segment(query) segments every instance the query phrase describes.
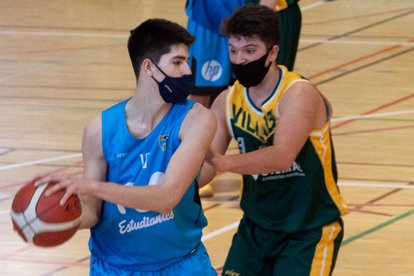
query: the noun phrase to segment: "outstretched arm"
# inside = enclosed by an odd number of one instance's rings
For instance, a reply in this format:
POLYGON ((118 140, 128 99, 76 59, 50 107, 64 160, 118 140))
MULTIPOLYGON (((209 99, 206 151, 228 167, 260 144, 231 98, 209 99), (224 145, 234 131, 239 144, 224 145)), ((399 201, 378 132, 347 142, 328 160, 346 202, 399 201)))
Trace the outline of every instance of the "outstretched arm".
MULTIPOLYGON (((66 189, 65 195, 62 199, 62 202, 66 201, 69 196, 75 193, 119 204, 126 207, 154 211, 161 213, 169 213, 179 202, 197 175, 204 159, 216 129, 216 122, 211 111, 196 103, 185 118, 181 127, 180 134, 181 143, 173 155, 167 168, 164 179, 160 185, 138 186, 125 186, 114 183, 104 182, 101 178, 99 181, 94 179, 70 177, 60 174, 51 174, 45 177, 43 181, 56 181, 59 182, 48 190, 47 195, 61 189, 66 189)), ((99 165, 90 169, 98 175, 103 172, 99 165)))

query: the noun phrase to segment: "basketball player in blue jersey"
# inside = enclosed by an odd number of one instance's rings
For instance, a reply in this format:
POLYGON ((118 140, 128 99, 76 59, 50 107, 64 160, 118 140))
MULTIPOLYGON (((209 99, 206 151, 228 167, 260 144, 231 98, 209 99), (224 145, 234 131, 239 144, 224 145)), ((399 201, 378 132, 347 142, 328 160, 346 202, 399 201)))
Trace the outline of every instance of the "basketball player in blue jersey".
POLYGON ((80 195, 82 204, 81 228, 90 228, 90 275, 216 275, 205 248, 201 242, 202 230, 207 224, 200 201, 196 179, 216 129, 216 121, 212 112, 201 105, 186 99, 191 89, 188 47, 195 40, 184 28, 175 23, 161 19, 151 19, 144 22, 132 31, 128 43, 128 49, 137 81, 135 95, 109 108, 87 125, 84 131, 83 143, 84 177, 80 178, 63 173, 54 173, 42 176, 37 182, 56 181, 56 185, 48 191, 47 195, 66 188, 62 203, 73 193, 80 195))
POLYGON ((276 13, 267 7, 252 4, 238 9, 224 22, 223 31, 229 38, 228 46, 230 58, 237 80, 232 87, 218 96, 211 109, 215 114, 218 121, 218 127, 200 179, 200 183, 208 183, 218 171, 243 174, 243 189, 240 204, 244 214, 233 240, 223 270, 223 276, 250 275, 282 275, 287 276, 330 275, 333 271, 343 236, 343 224, 341 218, 346 212, 346 205, 337 187, 337 172, 330 128, 332 109, 328 101, 310 81, 280 65, 276 64, 279 49, 278 20, 276 13), (237 141, 240 153, 235 155, 224 155, 232 137, 237 141))

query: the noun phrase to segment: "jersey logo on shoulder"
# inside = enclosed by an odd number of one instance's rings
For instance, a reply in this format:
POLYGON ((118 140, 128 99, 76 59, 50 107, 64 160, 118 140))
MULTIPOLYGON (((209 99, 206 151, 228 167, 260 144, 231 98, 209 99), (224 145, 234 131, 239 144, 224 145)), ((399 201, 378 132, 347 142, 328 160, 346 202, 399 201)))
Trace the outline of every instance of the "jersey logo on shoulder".
POLYGON ((161 149, 164 151, 167 149, 167 140, 169 139, 169 135, 167 134, 163 134, 158 137, 158 143, 161 149))

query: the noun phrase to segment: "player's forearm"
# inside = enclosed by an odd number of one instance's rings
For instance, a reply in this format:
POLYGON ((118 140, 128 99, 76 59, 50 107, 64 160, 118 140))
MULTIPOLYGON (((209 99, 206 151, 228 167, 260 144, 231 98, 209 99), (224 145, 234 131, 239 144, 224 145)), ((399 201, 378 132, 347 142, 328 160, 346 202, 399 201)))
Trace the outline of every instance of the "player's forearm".
POLYGON ((268 173, 285 170, 289 168, 293 164, 294 159, 278 154, 276 150, 272 146, 252 152, 243 154, 232 155, 228 155, 222 156, 215 160, 217 168, 219 172, 230 172, 247 175, 252 174, 259 174, 268 173))
POLYGON ((277 1, 278 0, 262 0, 258 3, 261 5, 267 6, 268 7, 272 9, 274 9, 276 5, 277 1))
POLYGON ((141 186, 128 186, 105 182, 100 182, 96 189, 92 193, 93 196, 102 200, 111 202, 125 207, 153 211, 161 213, 167 213, 171 211, 182 197, 175 191, 170 191, 165 185, 141 186))

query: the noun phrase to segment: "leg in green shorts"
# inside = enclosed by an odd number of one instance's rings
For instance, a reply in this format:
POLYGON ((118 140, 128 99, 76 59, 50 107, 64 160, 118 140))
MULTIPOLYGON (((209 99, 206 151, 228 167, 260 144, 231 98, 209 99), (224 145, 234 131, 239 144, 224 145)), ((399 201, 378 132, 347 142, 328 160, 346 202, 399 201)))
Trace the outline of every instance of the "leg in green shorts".
POLYGON ((337 221, 319 228, 304 232, 291 234, 277 232, 264 229, 251 222, 248 218, 244 217, 241 222, 238 230, 234 237, 228 256, 223 269, 223 276, 232 276, 245 275, 252 276, 256 275, 260 276, 273 275, 293 276, 308 275, 331 275, 343 236, 343 230, 342 221, 337 221))

